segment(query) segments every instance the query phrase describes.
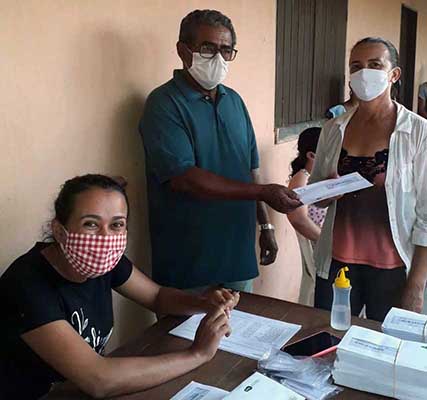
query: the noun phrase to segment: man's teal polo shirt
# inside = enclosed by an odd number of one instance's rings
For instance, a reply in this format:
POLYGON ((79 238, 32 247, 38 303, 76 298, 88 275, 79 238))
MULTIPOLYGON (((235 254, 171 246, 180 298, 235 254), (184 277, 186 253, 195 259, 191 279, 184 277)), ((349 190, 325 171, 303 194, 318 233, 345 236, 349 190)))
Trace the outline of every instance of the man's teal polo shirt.
POLYGON ((147 99, 140 128, 145 150, 150 229, 152 250, 152 265, 153 279, 161 285, 187 288, 252 279, 258 275, 255 247, 256 201, 235 201, 201 200, 186 194, 174 192, 170 189, 169 180, 184 173, 187 169, 196 166, 224 177, 243 182, 252 182, 251 170, 258 168, 259 162, 254 131, 246 108, 240 96, 233 90, 222 85, 218 86, 216 105, 210 98, 195 90, 188 84, 180 71, 174 71, 173 79, 153 91, 147 99))

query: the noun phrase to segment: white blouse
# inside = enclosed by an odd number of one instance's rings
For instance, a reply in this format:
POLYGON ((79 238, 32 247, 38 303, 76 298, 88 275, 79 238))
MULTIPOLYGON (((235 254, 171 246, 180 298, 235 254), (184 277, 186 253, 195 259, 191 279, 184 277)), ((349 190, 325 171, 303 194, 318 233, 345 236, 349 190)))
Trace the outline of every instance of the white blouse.
MULTIPOLYGON (((396 102, 397 108, 397 119, 395 128, 390 138, 388 166, 385 186, 391 230, 394 243, 399 254, 409 271, 411 264, 415 246, 427 246, 427 120, 408 110, 396 102)), ((324 125, 318 143, 314 165, 309 182, 312 183, 326 179, 337 172, 337 166, 346 127, 357 109, 357 107, 339 117, 329 121, 324 125)), ((320 237, 315 248, 314 257, 318 276, 327 280, 332 256, 332 239, 336 208, 336 200, 329 207, 320 237)))

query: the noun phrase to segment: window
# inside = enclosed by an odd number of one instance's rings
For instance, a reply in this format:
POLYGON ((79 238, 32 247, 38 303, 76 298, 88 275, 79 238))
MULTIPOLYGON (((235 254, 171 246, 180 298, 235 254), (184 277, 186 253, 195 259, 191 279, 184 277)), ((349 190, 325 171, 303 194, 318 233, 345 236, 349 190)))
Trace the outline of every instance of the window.
POLYGON ((275 126, 277 130, 276 142, 281 142, 300 133, 304 129, 311 126, 319 126, 324 118, 328 108, 343 101, 345 78, 345 60, 348 0, 277 0, 276 73, 275 126))

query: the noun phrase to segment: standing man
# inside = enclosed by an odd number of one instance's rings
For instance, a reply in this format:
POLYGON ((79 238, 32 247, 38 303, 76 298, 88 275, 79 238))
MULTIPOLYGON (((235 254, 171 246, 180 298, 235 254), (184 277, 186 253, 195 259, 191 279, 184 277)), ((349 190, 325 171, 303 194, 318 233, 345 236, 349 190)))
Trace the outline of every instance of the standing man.
POLYGON ((163 285, 186 289, 202 290, 207 286, 220 284, 235 290, 252 291, 252 280, 258 275, 255 247, 256 216, 260 225, 261 264, 267 265, 274 262, 278 249, 264 202, 280 212, 287 213, 301 205, 295 193, 280 185, 260 185, 259 180, 259 165, 255 134, 246 108, 238 93, 220 83, 225 79, 230 64, 236 57, 236 34, 229 18, 215 10, 196 10, 187 15, 181 23, 177 52, 183 63, 183 69, 174 71, 173 78, 153 91, 147 99, 140 129, 145 148, 152 255, 153 279, 163 285))

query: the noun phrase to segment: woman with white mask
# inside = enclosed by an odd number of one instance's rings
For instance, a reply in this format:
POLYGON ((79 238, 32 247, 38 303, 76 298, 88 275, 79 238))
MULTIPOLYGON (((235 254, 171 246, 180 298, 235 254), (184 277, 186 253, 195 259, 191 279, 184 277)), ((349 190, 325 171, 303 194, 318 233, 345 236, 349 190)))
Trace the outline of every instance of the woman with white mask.
POLYGON ((347 264, 352 287, 351 298, 352 313, 357 316, 365 305, 367 317, 381 321, 392 306, 398 306, 418 312, 422 310, 427 272, 427 122, 392 99, 392 87, 399 82, 401 71, 398 65, 398 51, 389 41, 379 38, 364 38, 353 47, 349 60, 351 89, 359 101, 359 107, 342 116, 327 122, 322 131, 316 153, 316 158, 310 181, 314 182, 336 176, 357 172, 373 183, 373 187, 324 202, 320 206, 330 206, 315 253, 317 275, 315 299, 315 306, 330 310, 332 302, 332 283, 339 269, 347 264))

